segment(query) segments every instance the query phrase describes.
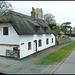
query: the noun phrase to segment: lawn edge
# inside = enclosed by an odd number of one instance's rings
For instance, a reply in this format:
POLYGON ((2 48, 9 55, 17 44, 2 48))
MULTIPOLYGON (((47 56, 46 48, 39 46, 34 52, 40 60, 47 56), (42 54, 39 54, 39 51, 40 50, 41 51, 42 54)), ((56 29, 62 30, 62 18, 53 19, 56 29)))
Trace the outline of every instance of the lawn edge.
POLYGON ((60 65, 62 65, 62 64, 68 57, 75 49, 75 47, 63 60, 59 63, 57 65, 49 74, 53 74, 60 65))

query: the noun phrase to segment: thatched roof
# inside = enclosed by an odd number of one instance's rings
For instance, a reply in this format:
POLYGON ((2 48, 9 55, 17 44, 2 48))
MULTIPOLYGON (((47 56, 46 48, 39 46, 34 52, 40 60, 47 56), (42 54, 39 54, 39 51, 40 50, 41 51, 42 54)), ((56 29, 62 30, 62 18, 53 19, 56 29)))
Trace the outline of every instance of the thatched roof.
POLYGON ((50 29, 45 21, 40 19, 35 19, 30 16, 25 15, 14 11, 10 11, 10 13, 6 13, 3 17, 0 17, 0 23, 11 23, 11 24, 16 31, 19 35, 30 34, 51 34, 52 33, 51 29, 50 29), (36 27, 40 27, 40 28, 39 32, 36 32, 36 27), (45 26, 47 28, 45 31, 45 26))

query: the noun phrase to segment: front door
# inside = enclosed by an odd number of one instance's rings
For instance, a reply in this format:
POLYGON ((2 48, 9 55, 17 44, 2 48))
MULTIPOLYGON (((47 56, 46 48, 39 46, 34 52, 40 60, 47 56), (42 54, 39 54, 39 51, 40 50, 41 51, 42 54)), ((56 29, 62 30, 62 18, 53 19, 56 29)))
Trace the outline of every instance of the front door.
POLYGON ((34 40, 34 52, 37 52, 37 40, 34 40))

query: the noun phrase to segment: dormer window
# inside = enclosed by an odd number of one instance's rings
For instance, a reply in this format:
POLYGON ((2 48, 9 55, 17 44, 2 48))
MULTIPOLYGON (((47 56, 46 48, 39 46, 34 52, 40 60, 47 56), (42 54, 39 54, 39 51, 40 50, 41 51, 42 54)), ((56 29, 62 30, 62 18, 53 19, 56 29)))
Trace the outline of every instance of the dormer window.
POLYGON ((36 32, 39 32, 40 30, 40 26, 36 26, 36 32))
POLYGON ((44 30, 47 31, 48 29, 48 27, 44 27, 44 30))

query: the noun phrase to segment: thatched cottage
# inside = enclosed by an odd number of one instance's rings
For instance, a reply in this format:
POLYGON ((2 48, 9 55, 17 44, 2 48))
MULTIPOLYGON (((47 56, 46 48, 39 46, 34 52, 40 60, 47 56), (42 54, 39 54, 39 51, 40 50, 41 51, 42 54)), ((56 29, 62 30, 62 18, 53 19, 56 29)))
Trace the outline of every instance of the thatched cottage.
POLYGON ((52 30, 50 29, 45 21, 41 19, 35 19, 30 16, 25 15, 14 11, 10 11, 12 12, 7 13, 2 17, 0 19, 0 55, 3 56, 18 57, 20 59, 30 55, 37 52, 47 48, 55 45, 55 36, 53 34, 52 30))

